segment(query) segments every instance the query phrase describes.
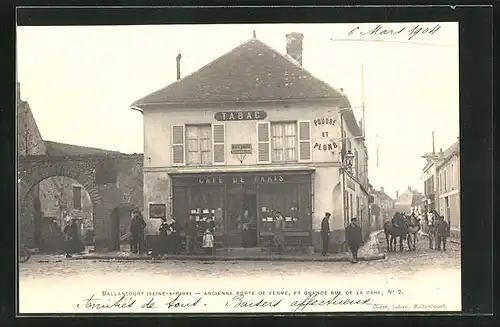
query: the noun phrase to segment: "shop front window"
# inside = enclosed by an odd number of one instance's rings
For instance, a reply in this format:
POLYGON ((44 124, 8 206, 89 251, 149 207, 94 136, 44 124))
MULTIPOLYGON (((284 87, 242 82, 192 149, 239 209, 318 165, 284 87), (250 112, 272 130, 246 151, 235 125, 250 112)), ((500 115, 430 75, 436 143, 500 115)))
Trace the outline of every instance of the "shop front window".
POLYGON ((187 195, 187 207, 186 218, 193 214, 198 226, 199 233, 201 233, 207 228, 212 229, 215 235, 219 235, 224 232, 223 211, 223 188, 215 186, 192 186, 187 188, 186 197, 187 195))
POLYGON ((311 185, 289 184, 283 184, 281 185, 268 185, 260 187, 260 220, 261 232, 272 231, 273 223, 271 219, 278 212, 282 214, 285 222, 285 230, 292 231, 302 231, 309 230, 311 226, 310 206, 311 198, 309 189, 311 185))

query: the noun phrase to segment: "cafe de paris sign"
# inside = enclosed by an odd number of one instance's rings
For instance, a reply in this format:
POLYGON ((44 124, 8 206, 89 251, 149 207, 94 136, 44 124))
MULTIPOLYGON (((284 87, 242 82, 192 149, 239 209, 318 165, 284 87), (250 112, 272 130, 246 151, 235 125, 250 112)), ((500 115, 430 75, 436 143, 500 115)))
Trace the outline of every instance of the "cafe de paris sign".
POLYGON ((229 111, 227 112, 216 112, 214 115, 214 119, 218 121, 239 121, 258 120, 262 120, 266 118, 268 114, 264 111, 229 111))

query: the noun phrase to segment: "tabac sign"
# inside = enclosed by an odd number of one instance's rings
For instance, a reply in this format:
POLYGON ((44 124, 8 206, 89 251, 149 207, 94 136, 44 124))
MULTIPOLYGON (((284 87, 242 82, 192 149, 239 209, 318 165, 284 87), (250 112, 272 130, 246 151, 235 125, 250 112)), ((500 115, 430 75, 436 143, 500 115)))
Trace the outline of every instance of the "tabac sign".
POLYGON ((214 116, 214 119, 218 121, 239 121, 258 120, 262 120, 266 118, 268 114, 264 111, 230 111, 228 112, 216 112, 214 116))

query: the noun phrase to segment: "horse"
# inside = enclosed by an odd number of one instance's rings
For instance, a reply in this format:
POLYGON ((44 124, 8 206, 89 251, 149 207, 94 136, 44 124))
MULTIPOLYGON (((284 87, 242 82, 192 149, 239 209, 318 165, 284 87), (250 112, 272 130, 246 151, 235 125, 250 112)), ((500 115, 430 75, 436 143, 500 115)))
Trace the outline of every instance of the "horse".
POLYGON ((388 221, 384 223, 384 232, 386 237, 387 247, 388 251, 396 251, 396 246, 398 236, 399 238, 400 251, 403 251, 403 242, 406 238, 408 233, 407 228, 407 223, 404 217, 401 213, 397 212, 393 217, 392 221, 388 221))
POLYGON ((420 231, 421 227, 420 223, 420 219, 415 216, 413 212, 410 216, 406 217, 405 217, 407 224, 407 233, 408 231, 407 240, 408 248, 411 252, 416 250, 416 243, 418 232, 420 231), (413 247, 411 246, 413 243, 413 247))

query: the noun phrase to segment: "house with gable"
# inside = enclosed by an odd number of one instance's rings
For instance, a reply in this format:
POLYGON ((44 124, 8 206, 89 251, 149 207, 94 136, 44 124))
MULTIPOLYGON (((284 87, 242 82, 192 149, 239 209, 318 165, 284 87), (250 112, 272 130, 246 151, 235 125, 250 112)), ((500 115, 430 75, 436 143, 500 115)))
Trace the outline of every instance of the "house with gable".
POLYGON ((181 55, 177 56, 177 81, 134 102, 130 107, 143 113, 144 133, 144 198, 148 237, 155 238, 163 215, 174 217, 181 227, 192 214, 201 227, 206 220, 214 219, 216 241, 226 247, 264 247, 271 244, 276 213, 281 213, 285 222, 285 241, 288 248, 305 248, 319 250, 321 221, 326 211, 332 214, 330 222, 332 251, 340 251, 344 238, 344 229, 350 217, 358 217, 367 236, 370 227, 367 158, 361 129, 346 95, 313 76, 302 65, 303 33, 286 34, 287 53, 283 54, 259 40, 255 36, 191 74, 180 78, 181 55), (343 158, 348 153, 353 157, 352 165, 348 169, 343 166, 343 158))
POLYGON ((460 206, 460 145, 458 140, 443 152, 441 161, 437 164, 436 168, 437 176, 439 180, 439 192, 438 196, 439 200, 439 212, 449 222, 451 231, 451 237, 460 238, 460 219, 461 215, 460 206))

